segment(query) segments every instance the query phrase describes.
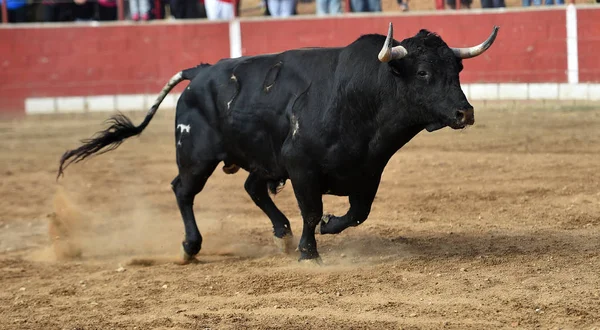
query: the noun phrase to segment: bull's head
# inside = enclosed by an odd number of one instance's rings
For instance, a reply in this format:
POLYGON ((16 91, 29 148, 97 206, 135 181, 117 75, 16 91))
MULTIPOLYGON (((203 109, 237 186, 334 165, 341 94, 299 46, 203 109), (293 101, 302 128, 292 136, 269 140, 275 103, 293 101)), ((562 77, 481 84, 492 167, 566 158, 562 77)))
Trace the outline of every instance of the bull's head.
POLYGON ((449 47, 442 41, 440 37, 422 29, 415 37, 407 39, 394 46, 393 31, 392 23, 390 23, 386 40, 378 56, 380 61, 389 64, 394 75, 404 83, 398 85, 411 90, 410 97, 415 105, 422 111, 425 118, 426 128, 429 132, 448 126, 454 129, 460 129, 474 123, 474 115, 473 108, 466 98, 460 86, 459 74, 462 69, 462 59, 472 58, 482 54, 493 44, 499 28, 495 26, 490 36, 481 44, 466 48, 457 48, 449 47))

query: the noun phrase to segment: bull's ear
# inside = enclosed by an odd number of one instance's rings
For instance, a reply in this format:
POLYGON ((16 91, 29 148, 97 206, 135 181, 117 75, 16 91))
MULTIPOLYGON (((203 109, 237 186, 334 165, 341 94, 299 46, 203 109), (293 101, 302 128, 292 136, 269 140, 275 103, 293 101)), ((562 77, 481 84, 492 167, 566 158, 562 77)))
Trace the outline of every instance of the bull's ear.
POLYGON ((464 48, 451 48, 457 58, 458 57, 464 59, 475 57, 483 53, 492 45, 495 40, 499 28, 498 26, 494 26, 493 30, 490 36, 482 43, 476 46, 464 48))
POLYGON ((386 39, 382 48, 378 55, 378 58, 381 62, 386 63, 392 60, 397 60, 407 55, 407 51, 404 47, 399 45, 392 47, 393 41, 393 26, 391 22, 389 24, 388 33, 386 39))

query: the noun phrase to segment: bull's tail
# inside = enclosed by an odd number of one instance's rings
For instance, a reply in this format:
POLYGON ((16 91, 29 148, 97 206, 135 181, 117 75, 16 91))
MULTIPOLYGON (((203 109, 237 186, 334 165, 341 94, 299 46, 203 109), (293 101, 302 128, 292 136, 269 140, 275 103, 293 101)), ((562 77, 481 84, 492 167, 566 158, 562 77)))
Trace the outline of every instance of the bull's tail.
POLYGON ((120 113, 109 118, 107 122, 111 123, 110 127, 105 130, 96 133, 92 138, 82 140, 83 145, 76 149, 66 151, 61 158, 57 178, 63 175, 63 171, 72 163, 77 163, 94 154, 99 155, 115 149, 127 138, 138 135, 147 127, 160 105, 168 93, 178 84, 184 80, 191 80, 198 72, 200 68, 207 65, 203 64, 196 67, 184 70, 175 74, 163 88, 141 124, 139 126, 135 126, 128 117, 120 113))

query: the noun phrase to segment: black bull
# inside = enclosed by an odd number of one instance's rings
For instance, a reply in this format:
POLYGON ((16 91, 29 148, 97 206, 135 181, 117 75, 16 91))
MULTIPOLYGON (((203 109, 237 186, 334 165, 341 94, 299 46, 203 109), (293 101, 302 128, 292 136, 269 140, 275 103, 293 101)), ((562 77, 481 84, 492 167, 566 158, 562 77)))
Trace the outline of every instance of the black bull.
POLYGON ((336 48, 307 48, 291 50, 280 53, 221 60, 213 65, 205 64, 178 72, 164 87, 142 123, 137 127, 122 113, 111 117, 112 126, 84 142, 79 148, 65 152, 60 161, 59 176, 70 163, 80 161, 93 154, 106 152, 119 146, 126 138, 140 134, 149 123, 163 99, 172 88, 183 80, 191 81, 178 100, 174 125, 177 163, 179 172, 172 185, 185 227, 185 239, 182 244, 184 262, 192 261, 201 248, 202 238, 197 226, 193 210, 194 200, 221 161, 225 173, 236 173, 241 167, 249 173, 244 187, 254 202, 271 220, 276 243, 286 252, 290 252, 292 233, 289 221, 270 198, 269 191, 275 194, 290 178, 303 220, 302 234, 299 242, 300 260, 320 262, 315 233, 335 234, 367 220, 385 165, 396 152, 422 130, 433 131, 447 126, 458 130, 474 123, 473 109, 461 89, 459 78, 463 59, 480 55, 494 43, 498 26, 482 44, 467 48, 451 48, 436 34, 423 30, 401 42, 394 40, 390 23, 387 37, 374 34, 362 36, 348 46, 336 48), (322 194, 348 196, 350 207, 344 216, 323 215, 322 194))

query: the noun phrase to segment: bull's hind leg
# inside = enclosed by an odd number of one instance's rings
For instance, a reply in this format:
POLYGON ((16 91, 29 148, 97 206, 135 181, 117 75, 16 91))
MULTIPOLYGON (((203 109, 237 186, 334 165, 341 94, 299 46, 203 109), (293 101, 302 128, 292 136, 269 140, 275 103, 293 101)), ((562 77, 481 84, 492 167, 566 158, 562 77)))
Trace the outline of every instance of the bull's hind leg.
POLYGON ((282 252, 287 253, 291 252, 294 249, 292 239, 293 236, 289 220, 286 217, 277 207, 271 198, 268 194, 268 181, 262 178, 258 175, 254 173, 250 173, 245 183, 244 187, 256 205, 268 216, 272 223, 275 242, 282 252))
POLYGON ((194 259, 195 255, 201 250, 202 237, 198 229, 193 209, 194 202, 196 195, 202 191, 208 179, 213 173, 220 161, 217 156, 220 152, 220 137, 210 126, 199 110, 191 108, 186 108, 181 97, 179 102, 177 111, 175 136, 176 144, 176 156, 179 174, 171 183, 184 224, 185 232, 185 238, 182 243, 183 255, 183 262, 186 263, 194 259))
POLYGON ((193 260, 196 254, 200 251, 202 242, 202 237, 196 223, 193 207, 195 196, 203 189, 208 178, 217 166, 218 162, 209 162, 191 170, 184 170, 180 169, 180 173, 172 182, 172 188, 176 196, 177 202, 184 224, 185 234, 185 238, 182 244, 182 260, 184 264, 193 260))

